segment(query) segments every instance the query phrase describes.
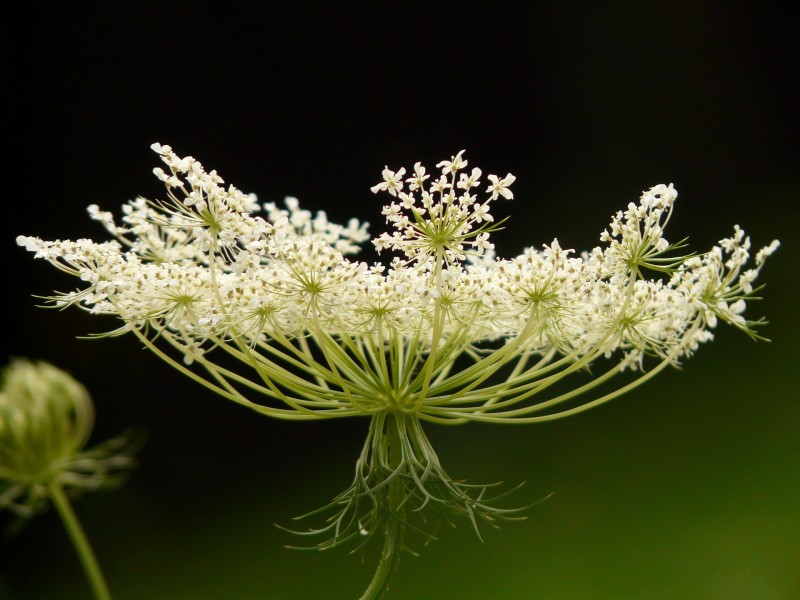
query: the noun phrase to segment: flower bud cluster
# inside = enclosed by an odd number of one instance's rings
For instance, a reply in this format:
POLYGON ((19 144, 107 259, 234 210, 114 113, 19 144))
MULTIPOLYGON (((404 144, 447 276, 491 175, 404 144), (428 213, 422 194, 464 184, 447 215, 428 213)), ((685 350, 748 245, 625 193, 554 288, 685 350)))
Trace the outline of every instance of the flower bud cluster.
POLYGON ((0 509, 7 508, 23 516, 29 516, 46 504, 51 483, 74 490, 94 489, 116 483, 122 470, 132 465, 130 436, 124 435, 89 449, 83 449, 91 434, 94 422, 94 408, 87 390, 67 373, 47 363, 17 360, 3 370, 0 392, 0 509))

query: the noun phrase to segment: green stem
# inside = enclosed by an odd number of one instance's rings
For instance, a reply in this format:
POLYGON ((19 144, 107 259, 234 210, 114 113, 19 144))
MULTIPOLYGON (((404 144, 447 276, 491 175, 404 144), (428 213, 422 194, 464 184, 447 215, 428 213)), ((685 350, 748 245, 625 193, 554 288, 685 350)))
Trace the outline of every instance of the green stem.
POLYGON ((78 555, 97 600, 111 600, 111 596, 95 556, 87 538, 63 489, 56 482, 51 482, 48 486, 50 496, 73 544, 78 555))
MULTIPOLYGON (((398 567, 402 550, 405 527, 404 518, 404 499, 406 483, 401 476, 396 476, 388 485, 384 544, 380 560, 372 580, 360 600, 378 600, 384 596, 398 567)), ((401 464, 402 456, 398 418, 403 418, 392 415, 388 415, 386 421, 386 452, 389 458, 389 463, 394 470, 401 464)))

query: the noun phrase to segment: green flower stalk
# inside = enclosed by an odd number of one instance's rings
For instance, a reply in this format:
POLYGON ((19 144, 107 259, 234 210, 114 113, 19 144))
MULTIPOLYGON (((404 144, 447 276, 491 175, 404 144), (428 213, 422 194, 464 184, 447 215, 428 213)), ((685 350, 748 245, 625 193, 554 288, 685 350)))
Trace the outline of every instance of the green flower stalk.
POLYGON ((130 434, 124 434, 89 449, 84 449, 93 428, 94 408, 87 390, 67 373, 47 363, 16 360, 3 371, 0 392, 0 509, 8 509, 23 518, 29 518, 52 502, 63 522, 80 558, 97 600, 110 600, 109 591, 87 538, 69 502, 68 495, 118 484, 124 471, 133 464, 130 434))
POLYGON ((54 307, 75 305, 92 313, 117 316, 122 325, 108 335, 130 334, 177 370, 224 397, 272 418, 299 420, 368 417, 371 425, 351 486, 331 503, 326 526, 307 532, 325 534, 319 549, 384 537, 384 548, 377 572, 363 599, 384 594, 410 529, 432 537, 431 524, 459 514, 476 524, 516 517, 516 511, 500 508, 494 487, 469 485, 449 477, 424 433, 422 423, 536 423, 562 418, 610 401, 692 355, 722 320, 755 337, 758 322, 745 319, 746 302, 758 291, 752 286, 777 241, 759 251, 750 265, 750 241, 740 228, 703 255, 684 252, 685 242, 670 243, 664 235, 678 192, 670 185, 657 185, 616 214, 600 238, 603 245, 578 255, 554 242, 507 260, 494 257, 490 235, 500 228, 490 211, 496 199, 512 200, 514 176, 484 175, 478 167, 468 171, 463 151, 437 165, 434 175, 418 162, 411 173, 387 168, 371 191, 391 196, 382 213, 392 230, 372 239, 377 250, 394 254, 388 265, 350 259, 369 238, 366 225, 353 219, 345 226, 331 223, 323 211, 313 215, 287 197, 284 209, 242 193, 191 157, 178 157, 169 146, 152 145, 167 167, 153 170, 167 188, 164 200, 135 199, 124 206, 121 223, 93 204, 88 211, 113 237, 112 241, 46 241, 21 235, 17 242, 83 283, 80 289, 48 297, 54 307), (231 369, 231 357, 242 367, 231 369))

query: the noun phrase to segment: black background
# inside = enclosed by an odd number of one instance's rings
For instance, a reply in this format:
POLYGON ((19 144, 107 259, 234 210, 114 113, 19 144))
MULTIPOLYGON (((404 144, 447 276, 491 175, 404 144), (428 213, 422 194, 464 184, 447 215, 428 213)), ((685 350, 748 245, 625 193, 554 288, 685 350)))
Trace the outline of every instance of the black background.
MULTIPOLYGON (((354 216, 370 222, 373 234, 381 231, 380 200, 369 192, 384 166, 409 168, 418 159, 430 166, 464 148, 470 162, 487 172, 516 174, 515 201, 497 206, 499 214, 512 216, 505 231, 494 236, 501 256, 559 237, 563 247, 592 248, 611 214, 654 184, 673 182, 680 192, 672 236, 690 235, 694 248, 707 248, 740 223, 760 246, 777 237, 784 241, 761 310, 776 322, 766 335, 787 340, 797 329, 792 310, 798 288, 794 272, 798 207, 798 43, 792 14, 769 3, 678 1, 653 3, 604 2, 434 5, 426 3, 292 3, 265 10, 259 5, 122 2, 24 6, 21 17, 6 20, 6 145, 7 149, 3 254, 6 269, 4 355, 46 359, 70 371, 93 391, 98 411, 97 440, 134 424, 150 433, 128 495, 113 494, 86 509, 114 514, 124 502, 143 507, 125 531, 152 528, 151 542, 175 535, 188 514, 199 514, 234 494, 257 507, 263 486, 280 480, 286 489, 271 488, 271 500, 290 515, 304 512, 345 485, 366 423, 285 424, 261 419, 185 381, 130 339, 76 340, 76 336, 113 328, 114 324, 79 313, 40 310, 31 296, 76 285, 14 244, 18 233, 50 239, 105 236, 84 212, 91 202, 111 211, 135 195, 157 196, 161 188, 150 172, 159 162, 148 146, 157 140, 196 158, 241 189, 270 202, 294 194, 308 210, 323 210, 339 222, 354 216)), ((9 590, 45 596, 38 579, 47 571, 81 585, 52 514, 1 546, 9 590)), ((494 432, 483 427, 487 448, 466 467, 487 478, 515 477, 493 461, 494 432)), ((112 561, 120 533, 104 532, 98 519, 94 533, 112 561)), ((445 431, 441 443, 454 454, 459 432, 445 431)), ((798 385, 792 372, 779 388, 792 397, 798 385)), ((642 415, 618 413, 609 422, 632 423, 642 415)), ((734 350, 756 354, 768 347, 747 343, 734 350)), ((554 429, 552 441, 569 440, 570 431, 554 429)), ((514 428, 519 445, 528 433, 514 428)))

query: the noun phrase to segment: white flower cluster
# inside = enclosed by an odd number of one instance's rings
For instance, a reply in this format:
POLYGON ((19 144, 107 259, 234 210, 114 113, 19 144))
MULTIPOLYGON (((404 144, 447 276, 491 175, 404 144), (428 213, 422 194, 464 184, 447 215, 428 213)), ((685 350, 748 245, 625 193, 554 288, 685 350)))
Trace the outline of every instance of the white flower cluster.
POLYGON ((93 313, 116 315, 124 324, 117 332, 132 332, 161 357, 221 395, 265 413, 284 418, 332 417, 393 411, 435 421, 502 420, 534 421, 561 417, 611 399, 631 387, 629 382, 565 410, 556 406, 583 396, 629 368, 643 380, 692 353, 721 319, 751 333, 755 323, 742 316, 765 258, 778 247, 777 241, 758 252, 754 266, 748 268, 750 244, 741 229, 703 255, 676 254, 684 243, 670 244, 664 234, 677 194, 671 186, 657 185, 613 218, 609 229, 600 236, 605 245, 577 256, 554 241, 541 249, 529 248, 514 259, 492 259, 490 235, 498 226, 489 209, 496 198, 511 199, 514 176, 487 175, 487 186, 478 167, 467 172, 463 151, 440 164, 434 179, 419 162, 408 179, 405 170, 383 170, 383 181, 371 189, 393 196, 382 212, 394 230, 372 240, 379 250, 397 252, 389 267, 350 259, 369 238, 366 225, 352 219, 346 227, 329 222, 325 214, 301 210, 296 199, 288 198, 283 209, 240 192, 191 157, 179 158, 169 146, 153 145, 168 169, 154 171, 167 187, 165 200, 136 199, 124 205, 121 223, 92 205, 88 212, 114 236, 114 241, 48 241, 20 235, 18 243, 84 283, 80 289, 51 297, 56 306, 77 305, 93 313), (610 359, 608 371, 565 392, 555 383, 582 372, 597 359, 610 359), (229 370, 227 354, 253 370, 254 377, 229 370), (645 357, 655 357, 654 367, 645 370, 645 357))
POLYGON ((430 176, 419 162, 414 165, 414 176, 405 181, 409 184, 408 192, 403 192, 404 167, 395 173, 386 167, 383 173, 384 181, 371 188, 373 192, 386 191, 399 198, 400 203, 394 202, 384 207, 383 213, 396 231, 391 235, 385 233, 373 241, 378 250, 389 249, 401 251, 413 262, 431 271, 444 261, 449 265, 465 260, 468 251, 471 257, 479 257, 495 247, 488 240, 494 219, 489 211, 491 202, 499 195, 512 200, 513 194, 508 187, 516 178, 510 174, 501 180, 495 174, 487 177, 493 183, 485 190, 492 195, 481 203, 473 193, 479 185, 482 171, 475 167, 469 175, 460 171, 468 165, 461 151, 449 161, 443 161, 437 164, 442 174, 426 188, 425 182, 430 176))

